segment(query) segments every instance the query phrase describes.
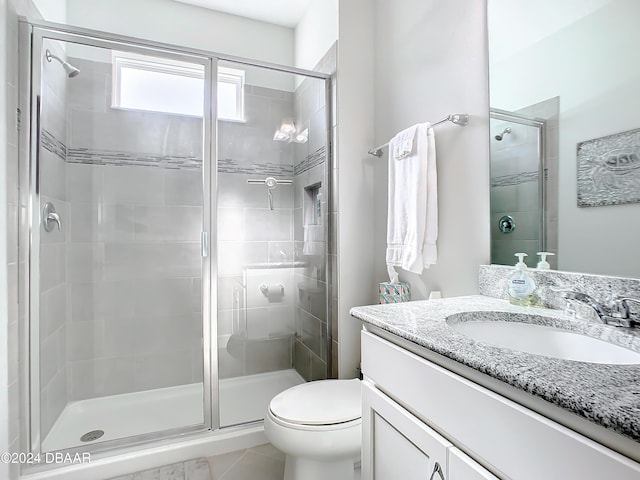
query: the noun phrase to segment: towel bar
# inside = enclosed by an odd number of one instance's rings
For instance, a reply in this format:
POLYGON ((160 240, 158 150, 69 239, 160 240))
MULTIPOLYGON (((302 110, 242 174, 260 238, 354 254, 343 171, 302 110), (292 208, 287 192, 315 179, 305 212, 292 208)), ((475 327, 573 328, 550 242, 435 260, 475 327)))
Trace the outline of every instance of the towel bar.
MULTIPOLYGON (((462 126, 467 126, 469 119, 469 114, 449 114, 447 117, 430 125, 432 126, 436 126, 445 122, 449 121, 457 125, 462 126)), ((383 152, 382 151, 383 148, 389 145, 389 142, 386 143, 368 151, 369 154, 379 157, 381 157, 383 152)))

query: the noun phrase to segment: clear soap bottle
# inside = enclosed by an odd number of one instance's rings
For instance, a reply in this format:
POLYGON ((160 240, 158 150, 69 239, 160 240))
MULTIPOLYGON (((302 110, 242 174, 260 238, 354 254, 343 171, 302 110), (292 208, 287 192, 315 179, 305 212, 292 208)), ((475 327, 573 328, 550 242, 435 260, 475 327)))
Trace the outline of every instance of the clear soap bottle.
POLYGON ((549 270, 550 268, 550 264, 546 261, 547 256, 552 256, 556 254, 549 252, 537 252, 537 253, 540 258, 540 259, 537 265, 537 269, 540 270, 549 270))
POLYGON ((507 292, 510 303, 522 306, 532 306, 537 305, 536 297, 534 293, 536 289, 535 281, 528 271, 527 266, 523 261, 527 254, 525 253, 516 253, 515 255, 519 260, 515 267, 516 271, 508 278, 507 292))

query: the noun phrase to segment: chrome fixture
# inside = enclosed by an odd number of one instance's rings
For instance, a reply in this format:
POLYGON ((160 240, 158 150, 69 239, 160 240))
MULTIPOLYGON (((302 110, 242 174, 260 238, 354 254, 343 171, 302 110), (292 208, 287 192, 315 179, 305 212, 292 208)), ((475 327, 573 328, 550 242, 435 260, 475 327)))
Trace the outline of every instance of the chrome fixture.
POLYGON ((54 59, 60 62, 68 76, 70 78, 76 77, 80 72, 80 70, 57 56, 51 53, 51 51, 47 48, 45 55, 47 61, 50 62, 54 59))
POLYGON ((575 300, 584 304, 592 308, 603 323, 609 325, 627 327, 635 327, 640 326, 640 319, 638 314, 631 314, 629 307, 629 302, 638 304, 640 307, 640 299, 623 296, 617 296, 612 298, 605 304, 598 302, 592 297, 583 293, 571 291, 562 293, 562 297, 568 300, 575 300))
POLYGON ((43 207, 42 217, 43 219, 43 227, 46 232, 51 232, 57 227, 58 231, 62 231, 60 215, 56 212, 55 207, 51 202, 46 202, 43 207))
POLYGON ((507 234, 513 232, 516 228, 516 224, 514 218, 508 215, 505 215, 500 218, 498 222, 498 227, 501 232, 507 234))
POLYGON ((502 141, 505 135, 513 133, 511 127, 506 127, 502 132, 494 137, 497 141, 502 141))
MULTIPOLYGON (((445 118, 440 120, 430 125, 434 127, 443 123, 447 122, 451 122, 457 125, 462 126, 466 126, 469 121, 469 114, 450 114, 445 118)), ((380 157, 382 156, 382 149, 388 146, 389 142, 386 143, 368 151, 368 153, 375 156, 380 157)))
POLYGON ((268 177, 263 180, 255 179, 247 179, 247 184, 259 184, 267 186, 268 201, 268 205, 270 210, 274 210, 273 201, 273 195, 272 191, 276 189, 280 185, 292 185, 294 180, 287 179, 283 179, 279 180, 274 177, 268 177))

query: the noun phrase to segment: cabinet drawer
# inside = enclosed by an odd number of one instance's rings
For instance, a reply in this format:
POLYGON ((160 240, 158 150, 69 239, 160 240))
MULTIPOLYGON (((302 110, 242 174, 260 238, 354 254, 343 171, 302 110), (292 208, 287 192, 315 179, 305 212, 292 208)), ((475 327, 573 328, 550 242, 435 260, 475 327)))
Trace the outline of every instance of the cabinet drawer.
POLYGON ((537 480, 541 478, 563 479, 578 478, 583 480, 609 478, 620 480, 639 480, 640 472, 639 464, 550 420, 480 386, 368 332, 362 332, 362 366, 364 374, 379 388, 464 451, 481 460, 501 477, 522 480, 537 480))

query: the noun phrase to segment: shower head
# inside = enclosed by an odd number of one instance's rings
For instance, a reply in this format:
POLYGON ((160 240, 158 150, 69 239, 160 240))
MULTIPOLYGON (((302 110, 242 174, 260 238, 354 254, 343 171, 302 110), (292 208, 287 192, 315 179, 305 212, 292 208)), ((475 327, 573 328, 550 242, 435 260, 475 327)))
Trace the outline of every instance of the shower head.
POLYGON ((80 72, 80 70, 53 54, 51 52, 48 48, 45 54, 45 56, 48 62, 50 62, 54 59, 61 63, 61 64, 70 79, 71 78, 76 77, 80 72))
POLYGON ((510 127, 506 127, 502 132, 494 137, 497 141, 502 141, 505 135, 510 134, 511 134, 512 130, 510 127))

